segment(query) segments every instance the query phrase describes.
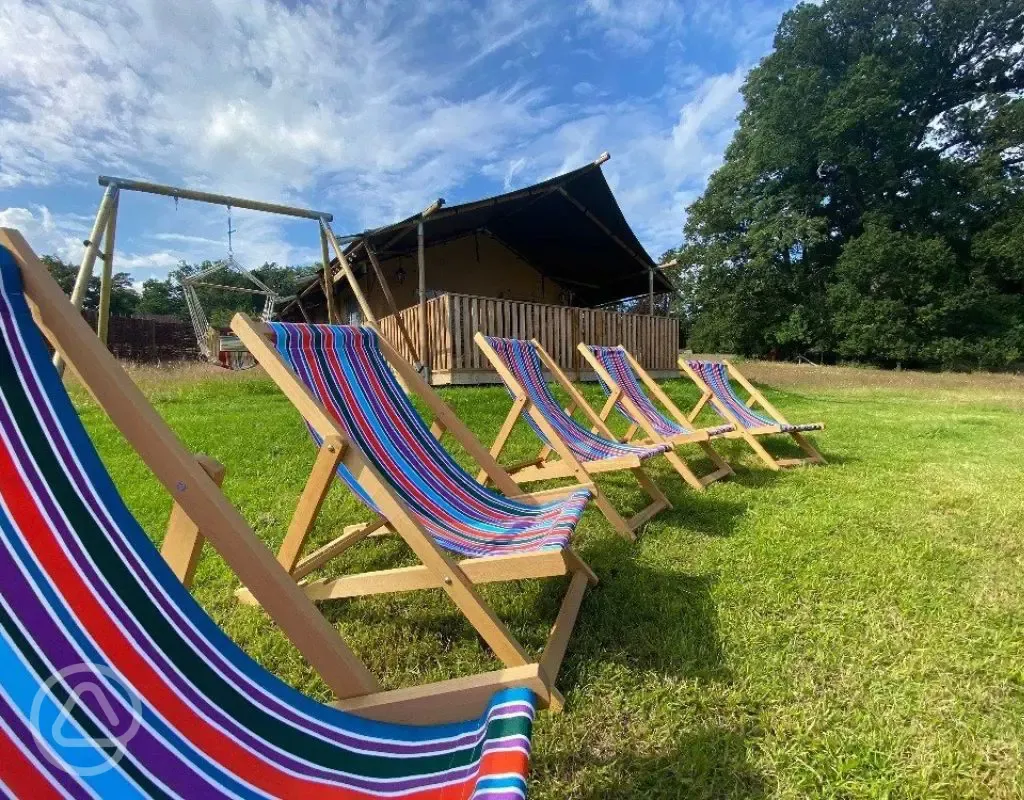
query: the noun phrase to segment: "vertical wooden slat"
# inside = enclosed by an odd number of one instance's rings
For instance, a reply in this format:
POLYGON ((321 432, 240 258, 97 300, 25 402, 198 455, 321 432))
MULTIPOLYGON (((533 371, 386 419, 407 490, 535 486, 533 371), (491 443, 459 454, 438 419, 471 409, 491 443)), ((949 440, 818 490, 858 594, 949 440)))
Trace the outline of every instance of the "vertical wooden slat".
MULTIPOLYGON (((576 381, 588 370, 575 347, 580 342, 602 346, 622 345, 632 352, 645 369, 663 371, 674 370, 678 346, 678 320, 646 314, 624 314, 605 310, 570 307, 450 293, 433 298, 426 303, 429 351, 434 369, 451 373, 454 380, 460 371, 488 370, 489 366, 471 339, 478 329, 486 335, 523 339, 537 338, 561 368, 576 381)), ((407 361, 415 361, 415 356, 398 326, 399 317, 410 329, 419 322, 418 304, 379 320, 380 332, 407 361)))

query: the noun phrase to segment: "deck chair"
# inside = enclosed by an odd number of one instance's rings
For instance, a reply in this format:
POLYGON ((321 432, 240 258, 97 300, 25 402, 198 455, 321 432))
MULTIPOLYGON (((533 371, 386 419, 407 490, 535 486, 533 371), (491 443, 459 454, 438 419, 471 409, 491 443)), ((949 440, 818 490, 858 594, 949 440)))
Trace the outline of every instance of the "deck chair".
MULTIPOLYGON (((598 583, 595 575, 570 546, 570 539, 591 494, 590 486, 526 496, 425 381, 372 327, 261 323, 239 313, 232 321, 233 330, 305 419, 320 450, 277 558, 297 581, 372 534, 383 529, 399 534, 420 561, 421 565, 304 582, 301 589, 312 599, 325 600, 434 588, 443 588, 494 653, 509 667, 538 669, 551 710, 559 710, 564 702, 554 685, 587 585, 598 583), (569 586, 540 663, 533 661, 478 593, 476 584, 569 575, 569 586), (339 537, 304 558, 300 557, 322 501, 337 475, 377 515, 371 523, 346 529, 339 537), (444 426, 488 472, 505 495, 482 486, 461 468, 426 425, 399 384, 392 367, 436 416, 435 432, 444 426), (381 480, 366 481, 369 469, 381 480)), ((243 590, 239 599, 252 601, 251 594, 243 590)))
POLYGON ((652 500, 650 504, 627 521, 623 518, 600 489, 593 483, 594 501, 617 532, 630 541, 635 540, 635 531, 661 511, 672 507, 670 502, 644 470, 642 462, 670 451, 671 445, 664 443, 638 445, 620 442, 572 384, 558 365, 537 341, 488 337, 477 331, 475 342, 498 373, 513 399, 513 404, 490 450, 495 459, 500 455, 517 420, 525 414, 525 419, 544 444, 536 459, 508 467, 508 471, 518 483, 570 477, 581 483, 589 483, 591 474, 629 470, 652 500), (563 410, 544 378, 545 367, 570 396, 570 406, 563 410), (577 407, 587 416, 594 427, 593 432, 580 424, 571 416, 577 407))
POLYGON ((526 687, 493 692, 494 685, 453 681, 439 694, 406 689, 386 693, 292 581, 115 362, 16 230, 0 231, 0 795, 25 798, 74 797, 178 797, 443 798, 524 797, 534 694, 526 687), (124 504, 91 443, 47 354, 40 329, 71 365, 132 446, 255 594, 336 694, 360 715, 317 703, 266 672, 224 634, 177 579, 124 504), (429 726, 396 724, 381 719, 423 722, 460 718, 467 721, 429 726))
POLYGON ((724 434, 725 438, 742 438, 772 470, 808 464, 826 464, 825 459, 802 433, 824 429, 824 422, 791 425, 785 418, 740 372, 731 362, 690 360, 680 357, 678 363, 683 373, 690 377, 701 391, 701 396, 687 418, 692 422, 709 402, 712 408, 721 418, 732 426, 733 430, 724 434), (788 433, 806 454, 806 458, 777 459, 766 450, 758 440, 761 437, 788 433), (730 378, 735 379, 749 394, 745 402, 737 392, 730 378), (756 405, 761 406, 770 417, 753 410, 756 405))
POLYGON ((593 368, 608 398, 600 413, 601 420, 606 421, 614 408, 629 422, 629 427, 622 441, 629 442, 642 430, 647 442, 669 444, 673 448, 696 443, 717 467, 707 475, 698 477, 673 449, 666 452, 665 457, 686 483, 700 492, 708 485, 734 473, 731 467, 711 445, 710 439, 723 435, 733 429, 732 425, 723 425, 706 429, 694 429, 681 411, 624 347, 600 347, 579 343, 578 350, 587 363, 593 368), (660 410, 644 390, 644 386, 662 405, 671 417, 660 410))

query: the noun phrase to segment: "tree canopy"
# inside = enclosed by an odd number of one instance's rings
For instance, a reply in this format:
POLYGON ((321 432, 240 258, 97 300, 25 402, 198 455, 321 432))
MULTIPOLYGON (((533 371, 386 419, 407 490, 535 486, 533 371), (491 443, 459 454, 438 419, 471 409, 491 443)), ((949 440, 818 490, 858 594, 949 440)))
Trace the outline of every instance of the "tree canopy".
POLYGON ((702 196, 689 208, 679 260, 684 311, 693 349, 784 356, 806 354, 887 364, 1004 367, 1024 359, 1024 0, 826 0, 820 5, 800 5, 782 17, 772 52, 747 77, 738 130, 702 196))

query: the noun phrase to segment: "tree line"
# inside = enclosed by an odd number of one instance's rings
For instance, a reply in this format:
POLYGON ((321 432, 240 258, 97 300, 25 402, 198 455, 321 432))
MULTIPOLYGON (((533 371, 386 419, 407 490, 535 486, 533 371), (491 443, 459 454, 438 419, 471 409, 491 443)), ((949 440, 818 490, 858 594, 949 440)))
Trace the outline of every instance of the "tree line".
MULTIPOLYGON (((186 321, 190 319, 180 281, 184 277, 217 264, 211 260, 191 265, 183 261, 165 279, 147 278, 137 290, 129 272, 118 272, 111 276, 110 313, 115 316, 136 316, 147 315, 166 316, 186 321)), ((198 285, 197 291, 210 324, 216 327, 226 327, 236 312, 259 314, 263 308, 265 297, 198 285)), ((282 297, 293 295, 316 275, 317 265, 294 267, 269 262, 249 271, 282 297)), ((70 295, 78 273, 78 267, 53 256, 44 256, 43 260, 47 265, 51 274, 64 291, 70 295)), ((228 269, 212 274, 209 283, 250 289, 255 287, 242 276, 228 269)), ((89 282, 83 302, 83 308, 94 309, 99 305, 100 279, 95 274, 89 282)))
POLYGON ((802 4, 784 15, 771 52, 748 76, 742 90, 745 103, 734 138, 702 196, 688 210, 676 277, 681 290, 680 309, 690 345, 696 351, 860 361, 885 365, 1008 368, 1024 361, 1024 0, 826 0, 820 5, 802 4))

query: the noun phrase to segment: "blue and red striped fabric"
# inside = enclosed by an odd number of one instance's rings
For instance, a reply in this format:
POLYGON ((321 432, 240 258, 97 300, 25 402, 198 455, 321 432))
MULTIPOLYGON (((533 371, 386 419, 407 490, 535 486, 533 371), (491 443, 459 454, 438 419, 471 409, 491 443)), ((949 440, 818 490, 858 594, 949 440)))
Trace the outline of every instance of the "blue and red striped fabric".
POLYGON ((0 796, 27 798, 329 798, 480 798, 524 798, 534 697, 527 689, 496 693, 483 716, 465 723, 427 727, 378 723, 319 704, 286 685, 253 661, 213 622, 179 582, 122 501, 90 441, 50 360, 21 290, 21 274, 11 254, 0 250, 0 796))
POLYGON ((778 425, 782 432, 795 432, 821 430, 823 426, 819 422, 799 425, 784 423, 754 411, 739 397, 729 378, 727 365, 721 362, 689 360, 687 364, 705 383, 718 401, 730 411, 745 429, 752 429, 778 425))
MULTIPOLYGON (((609 374, 612 379, 631 401, 642 416, 643 420, 634 419, 628 408, 620 401, 616 403, 616 410, 630 422, 640 424, 644 421, 660 436, 667 439, 694 434, 695 430, 666 416, 651 400, 645 391, 626 356, 626 352, 621 346, 613 347, 587 346, 590 351, 609 374)), ((707 429, 708 435, 712 437, 721 435, 733 430, 733 425, 727 424, 707 429)), ((612 390, 598 374, 599 381, 606 394, 610 395, 612 390)))
MULTIPOLYGON (((483 486, 467 473, 433 436, 395 378, 379 346, 378 334, 369 327, 270 323, 278 352, 384 477, 393 486, 428 532, 446 549, 463 555, 478 556, 565 548, 591 495, 588 490, 579 490, 558 501, 536 506, 510 499, 483 486)), ((341 468, 338 475, 371 509, 378 510, 347 469, 341 468)))
MULTIPOLYGON (((568 415, 556 399, 544 377, 542 365, 534 343, 525 340, 486 337, 487 341, 519 382, 533 404, 551 425, 576 458, 583 462, 626 456, 636 456, 642 459, 653 457, 672 448, 668 444, 636 445, 622 443, 607 439, 585 428, 568 415)), ((537 434, 546 444, 551 445, 544 434, 529 415, 524 416, 537 434)), ((513 396, 513 389, 506 387, 513 396)))

